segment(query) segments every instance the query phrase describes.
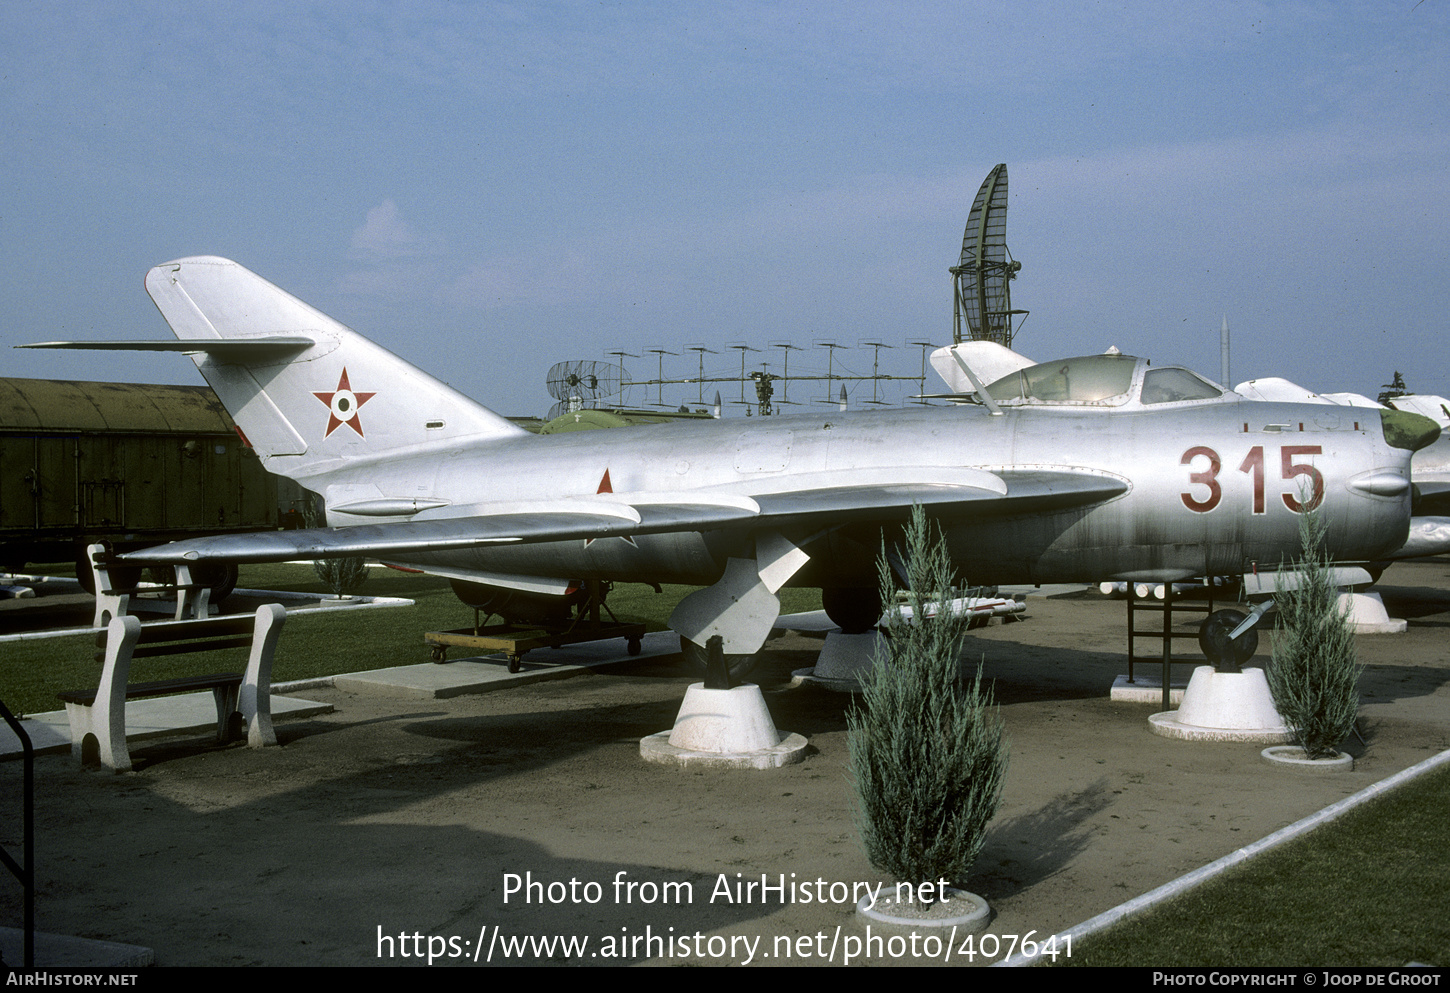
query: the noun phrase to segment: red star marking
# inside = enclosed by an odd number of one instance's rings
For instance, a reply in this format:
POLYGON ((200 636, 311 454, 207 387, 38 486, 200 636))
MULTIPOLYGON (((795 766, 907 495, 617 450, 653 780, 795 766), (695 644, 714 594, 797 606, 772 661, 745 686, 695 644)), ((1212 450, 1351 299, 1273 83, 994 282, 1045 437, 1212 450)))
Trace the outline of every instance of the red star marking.
MULTIPOLYGON (((609 470, 606 468, 596 492, 598 494, 614 492, 612 487, 609 470)), ((632 545, 636 544, 631 536, 627 535, 621 535, 620 537, 627 542, 632 545)), ((597 539, 591 537, 586 540, 586 548, 593 544, 597 539)))
POLYGON ((346 368, 344 366, 335 390, 331 392, 313 392, 313 396, 329 408, 329 419, 324 438, 329 437, 341 424, 346 424, 360 436, 364 436, 358 413, 362 405, 375 396, 375 392, 359 393, 351 389, 346 368))

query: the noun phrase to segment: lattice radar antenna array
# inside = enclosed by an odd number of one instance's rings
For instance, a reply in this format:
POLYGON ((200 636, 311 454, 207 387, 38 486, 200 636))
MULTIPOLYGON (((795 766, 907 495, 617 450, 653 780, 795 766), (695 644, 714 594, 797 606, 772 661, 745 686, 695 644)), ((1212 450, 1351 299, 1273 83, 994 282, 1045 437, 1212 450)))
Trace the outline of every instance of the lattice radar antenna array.
POLYGON ((1008 187, 1007 168, 1005 162, 993 168, 982 184, 970 210, 959 264, 950 268, 954 286, 954 343, 970 340, 989 340, 1010 348, 1014 334, 1013 318, 1029 312, 1011 309, 1010 286, 1022 264, 1012 258, 1005 243, 1005 233, 1008 187))
POLYGON ((625 371, 621 366, 605 362, 586 360, 571 360, 557 363, 550 368, 546 376, 548 392, 557 402, 548 414, 550 419, 567 411, 597 407, 602 400, 615 396, 621 392, 625 371))

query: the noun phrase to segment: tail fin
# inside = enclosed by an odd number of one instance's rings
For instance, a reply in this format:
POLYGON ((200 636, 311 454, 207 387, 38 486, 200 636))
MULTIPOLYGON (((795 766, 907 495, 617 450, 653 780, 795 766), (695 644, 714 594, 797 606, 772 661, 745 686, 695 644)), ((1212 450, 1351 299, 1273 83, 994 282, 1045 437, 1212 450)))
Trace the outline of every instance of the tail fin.
POLYGON ((179 340, 197 343, 196 363, 251 445, 274 472, 294 478, 311 475, 320 462, 400 453, 423 445, 506 437, 524 433, 518 427, 236 263, 217 257, 190 257, 156 266, 146 276, 146 289, 179 340))

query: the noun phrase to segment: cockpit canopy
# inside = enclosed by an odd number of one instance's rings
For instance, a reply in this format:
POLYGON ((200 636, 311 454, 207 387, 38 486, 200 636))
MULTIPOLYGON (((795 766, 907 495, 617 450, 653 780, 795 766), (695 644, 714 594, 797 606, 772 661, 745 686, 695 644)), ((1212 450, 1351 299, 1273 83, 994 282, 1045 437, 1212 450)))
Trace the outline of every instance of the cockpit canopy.
POLYGON ((1140 403, 1146 405, 1217 399, 1225 395, 1223 389, 1185 368, 1172 366, 1151 368, 1147 359, 1110 353, 1045 362, 1018 370, 986 386, 986 391, 999 405, 1061 405, 1114 407, 1140 403))

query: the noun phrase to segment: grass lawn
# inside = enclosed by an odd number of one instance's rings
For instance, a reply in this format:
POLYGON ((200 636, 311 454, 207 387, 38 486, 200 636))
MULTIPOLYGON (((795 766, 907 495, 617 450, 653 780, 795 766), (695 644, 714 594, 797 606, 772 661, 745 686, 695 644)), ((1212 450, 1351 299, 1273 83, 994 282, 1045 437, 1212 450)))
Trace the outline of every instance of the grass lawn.
MULTIPOLYGON (((414 606, 290 617, 279 642, 273 668, 274 683, 431 661, 422 637, 425 631, 465 628, 473 623, 473 610, 456 599, 447 580, 374 566, 359 593, 366 595, 400 597, 416 601, 414 606)), ((93 659, 95 635, 85 634, 61 638, 15 642, 0 645, 0 696, 16 714, 61 710, 57 692, 96 686, 102 666, 93 659)), ((608 596, 608 605, 621 622, 644 622, 650 631, 666 630, 666 619, 678 601, 694 587, 665 586, 660 594, 641 584, 618 584, 608 596)), ((211 653, 203 660, 193 656, 160 657, 134 660, 131 681, 159 680, 205 671, 238 671, 245 666, 246 650, 211 653)), ((330 594, 308 565, 244 565, 238 588, 330 594)), ((820 591, 787 589, 781 593, 783 613, 820 609, 820 591)))
POLYGON ((1403 966, 1411 962, 1442 966, 1450 962, 1450 783, 1450 768, 1441 767, 1342 816, 1332 823, 1236 867, 1175 900, 1086 939, 1074 947, 1071 961, 1059 957, 1058 963, 1079 966, 1403 966))

